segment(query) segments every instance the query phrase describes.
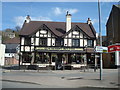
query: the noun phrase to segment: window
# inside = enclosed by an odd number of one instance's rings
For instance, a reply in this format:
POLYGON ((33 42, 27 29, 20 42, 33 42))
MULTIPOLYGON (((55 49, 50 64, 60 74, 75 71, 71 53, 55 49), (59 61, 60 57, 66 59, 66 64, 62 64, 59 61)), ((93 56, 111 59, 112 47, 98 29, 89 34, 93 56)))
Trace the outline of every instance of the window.
POLYGON ((88 41, 87 45, 91 47, 93 46, 93 40, 88 40, 88 41))
POLYGON ((56 43, 55 41, 56 45, 57 46, 63 46, 64 44, 64 43, 63 39, 56 38, 56 43))
POLYGON ((83 56, 78 54, 72 54, 71 56, 71 60, 72 62, 70 63, 75 64, 80 64, 81 63, 82 65, 83 61, 83 56))
POLYGON ((40 46, 47 46, 47 38, 40 38, 40 46))
POLYGON ((80 40, 78 39, 73 39, 72 42, 72 46, 79 47, 80 45, 80 40))
POLYGON ((31 38, 27 37, 25 37, 25 45, 30 45, 31 43, 31 38))
POLYGON ((33 57, 31 53, 23 53, 22 58, 22 62, 25 63, 30 63, 33 57))
POLYGON ((35 59, 36 57, 35 62, 36 63, 49 63, 50 62, 50 58, 48 54, 46 53, 36 53, 35 59))

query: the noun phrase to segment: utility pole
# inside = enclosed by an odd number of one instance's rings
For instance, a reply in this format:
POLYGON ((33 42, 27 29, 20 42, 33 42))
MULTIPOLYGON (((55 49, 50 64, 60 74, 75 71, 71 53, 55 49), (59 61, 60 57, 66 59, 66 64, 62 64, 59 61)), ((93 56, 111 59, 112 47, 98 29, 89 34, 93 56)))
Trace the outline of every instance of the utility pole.
MULTIPOLYGON (((100 5, 100 1, 98 0, 98 7, 99 19, 99 39, 100 37, 99 41, 100 39, 99 43, 100 41, 100 46, 102 46, 102 37, 101 33, 102 35, 101 30, 101 14, 100 5)), ((100 80, 102 80, 102 52, 100 52, 100 80)))

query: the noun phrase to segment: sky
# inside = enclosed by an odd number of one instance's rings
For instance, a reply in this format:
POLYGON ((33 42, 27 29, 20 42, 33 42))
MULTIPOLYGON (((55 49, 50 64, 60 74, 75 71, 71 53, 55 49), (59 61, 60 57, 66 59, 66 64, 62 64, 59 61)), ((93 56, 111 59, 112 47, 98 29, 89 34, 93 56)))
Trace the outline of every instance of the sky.
MULTIPOLYGON (((72 22, 81 22, 86 23, 88 18, 90 18, 95 29, 97 33, 99 32, 98 21, 99 23, 98 14, 98 3, 96 2, 2 2, 2 30, 9 28, 13 29, 17 26, 23 27, 22 26, 23 24, 26 16, 30 14, 31 20, 36 21, 52 21, 65 22, 66 20, 66 11, 69 11, 70 14, 72 14, 72 22)), ((102 35, 106 35, 106 23, 110 13, 113 4, 119 4, 116 2, 102 2, 100 3, 101 7, 101 23, 102 35)))

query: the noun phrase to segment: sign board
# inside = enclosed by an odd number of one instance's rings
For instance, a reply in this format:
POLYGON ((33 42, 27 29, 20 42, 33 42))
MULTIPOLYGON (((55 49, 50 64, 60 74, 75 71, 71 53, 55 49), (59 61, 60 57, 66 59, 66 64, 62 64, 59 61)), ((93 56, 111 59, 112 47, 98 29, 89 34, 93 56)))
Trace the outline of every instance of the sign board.
POLYGON ((97 52, 108 52, 108 48, 107 47, 97 46, 95 48, 96 53, 97 52))
POLYGON ((84 49, 82 48, 70 48, 64 47, 66 48, 58 47, 37 47, 36 50, 54 50, 52 51, 56 50, 61 51, 65 50, 69 51, 73 50, 82 51, 84 49))
POLYGON ((103 47, 101 46, 96 46, 95 48, 95 52, 103 52, 103 47))
POLYGON ((108 47, 101 47, 103 48, 103 52, 108 52, 108 47))
POLYGON ((112 46, 108 46, 108 52, 112 52, 112 54, 115 54, 115 58, 114 56, 115 61, 115 65, 119 66, 120 64, 120 45, 110 45, 112 46))
POLYGON ((112 46, 108 46, 108 52, 111 52, 120 51, 120 45, 110 45, 112 46))

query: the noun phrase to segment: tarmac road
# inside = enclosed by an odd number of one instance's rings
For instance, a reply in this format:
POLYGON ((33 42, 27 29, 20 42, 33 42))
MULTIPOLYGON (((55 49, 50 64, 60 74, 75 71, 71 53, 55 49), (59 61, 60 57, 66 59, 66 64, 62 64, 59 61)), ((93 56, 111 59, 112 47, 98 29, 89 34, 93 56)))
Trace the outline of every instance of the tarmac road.
MULTIPOLYGON (((20 89, 25 90, 23 89, 28 90, 26 89, 31 90, 42 90, 38 88, 44 88, 44 90, 45 90, 46 87, 47 89, 50 88, 52 88, 52 90, 59 88, 64 89, 68 89, 64 87, 55 86, 54 88, 54 86, 40 85, 28 83, 24 83, 16 82, 18 83, 15 82, 3 81, 3 89, 1 90, 20 90, 18 89, 22 90, 20 89)), ((77 88, 70 88, 73 89, 77 90, 75 89, 80 90, 119 90, 116 88, 101 88, 97 87, 99 88, 91 87, 79 87, 77 88)), ((69 88, 69 90, 70 90, 70 89, 69 88)))
POLYGON ((10 71, 4 71, 4 73, 2 73, 2 87, 5 88, 79 88, 79 90, 117 90, 118 80, 118 71, 116 70, 104 70, 103 79, 101 82, 99 79, 99 71, 95 72, 91 71, 85 72, 80 72, 79 70, 63 71, 50 71, 46 70, 48 71, 38 71, 40 72, 34 71, 10 71))

